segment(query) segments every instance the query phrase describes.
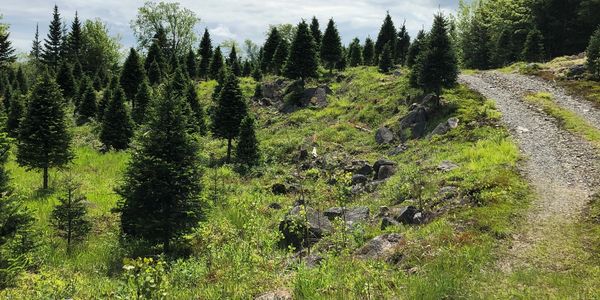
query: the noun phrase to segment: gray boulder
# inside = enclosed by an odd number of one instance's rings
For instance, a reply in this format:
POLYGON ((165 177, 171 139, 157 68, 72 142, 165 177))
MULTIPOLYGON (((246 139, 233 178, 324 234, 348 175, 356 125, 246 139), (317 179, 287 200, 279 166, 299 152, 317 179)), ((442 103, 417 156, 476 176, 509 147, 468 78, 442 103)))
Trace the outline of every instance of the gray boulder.
POLYGON ((399 222, 394 219, 390 217, 383 217, 381 221, 381 230, 383 230, 387 228, 387 227, 396 226, 400 224, 399 222))
POLYGON ((328 218, 311 207, 301 205, 297 205, 291 210, 279 224, 279 231, 284 235, 280 245, 286 248, 289 246, 293 246, 297 249, 311 245, 319 241, 324 236, 329 234, 332 229, 332 225, 328 218))
MULTIPOLYGON (((409 113, 400 120, 399 128, 402 135, 406 131, 410 131, 410 138, 420 138, 424 136, 427 123, 428 114, 426 108, 422 105, 417 104, 409 113)), ((403 136, 403 138, 408 138, 407 136, 403 136)))
POLYGON ((352 177, 351 181, 351 185, 354 185, 363 184, 367 182, 368 182, 368 180, 367 176, 360 174, 354 174, 352 177))
POLYGON ((292 294, 289 290, 285 289, 274 291, 264 293, 253 299, 257 300, 292 300, 293 298, 292 294))
POLYGON ((362 259, 386 259, 393 255, 396 249, 402 244, 403 238, 400 234, 396 233, 388 233, 376 237, 367 242, 364 246, 360 248, 355 252, 356 256, 362 259))
POLYGON ((380 159, 374 163, 373 168, 372 168, 375 173, 377 173, 379 172, 379 168, 385 165, 389 165, 394 166, 396 165, 396 162, 386 159, 380 159))
POLYGON ((448 172, 458 168, 458 165, 450 161, 442 161, 437 167, 438 170, 444 172, 448 172))
MULTIPOLYGON (((366 222, 369 220, 370 212, 368 207, 361 206, 359 207, 353 207, 345 209, 345 217, 347 224, 351 225, 357 222, 366 222)), ((330 220, 332 221, 337 218, 344 218, 344 208, 340 207, 334 207, 324 211, 324 215, 330 220)))
POLYGON ((450 118, 445 122, 441 123, 432 131, 431 135, 441 135, 445 134, 453 129, 457 128, 458 127, 459 119, 457 118, 450 118))
POLYGON ((415 215, 419 212, 417 208, 413 206, 403 206, 405 207, 396 208, 392 213, 393 217, 396 221, 401 223, 404 224, 418 224, 417 220, 415 220, 415 215))
POLYGON ((386 127, 381 127, 376 131, 375 138, 377 144, 387 144, 391 143, 394 139, 394 135, 392 131, 386 127))

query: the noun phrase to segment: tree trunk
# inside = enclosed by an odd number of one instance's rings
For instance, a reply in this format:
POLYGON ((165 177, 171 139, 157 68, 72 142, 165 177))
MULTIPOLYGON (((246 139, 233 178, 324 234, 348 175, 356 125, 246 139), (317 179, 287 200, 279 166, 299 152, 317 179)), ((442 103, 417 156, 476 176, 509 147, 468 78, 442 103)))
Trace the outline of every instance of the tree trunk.
POLYGON ((43 189, 46 190, 48 189, 48 167, 44 167, 43 172, 43 189))
POLYGON ((227 155, 226 163, 230 163, 231 152, 232 142, 232 138, 228 138, 227 155))

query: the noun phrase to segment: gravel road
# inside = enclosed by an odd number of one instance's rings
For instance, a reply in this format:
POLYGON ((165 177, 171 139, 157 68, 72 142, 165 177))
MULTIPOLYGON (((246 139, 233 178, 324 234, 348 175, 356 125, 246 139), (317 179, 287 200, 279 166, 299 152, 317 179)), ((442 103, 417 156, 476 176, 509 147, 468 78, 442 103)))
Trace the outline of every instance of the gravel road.
MULTIPOLYGON (((548 92, 553 94, 556 102, 580 115, 600 130, 600 111, 584 101, 567 95, 564 91, 540 79, 514 74, 501 74, 497 72, 483 72, 475 75, 460 75, 460 82, 479 92, 487 98, 495 101, 497 107, 502 114, 502 120, 512 133, 526 160, 522 167, 537 196, 527 214, 524 226, 515 236, 507 257, 500 262, 500 266, 503 270, 508 271, 534 264, 539 267, 540 262, 536 261, 542 251, 543 261, 559 264, 566 258, 562 245, 575 238, 569 229, 579 220, 582 211, 591 195, 600 189, 600 151, 584 140, 560 128, 552 117, 523 101, 523 95, 533 92, 548 92)), ((556 265, 547 267, 555 269, 556 265)))

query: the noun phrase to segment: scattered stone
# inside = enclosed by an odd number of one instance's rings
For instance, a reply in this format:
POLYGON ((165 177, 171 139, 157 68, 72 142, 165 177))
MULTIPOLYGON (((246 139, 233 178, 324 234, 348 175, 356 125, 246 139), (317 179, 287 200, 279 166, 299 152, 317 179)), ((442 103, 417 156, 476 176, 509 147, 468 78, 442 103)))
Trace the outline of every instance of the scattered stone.
POLYGON ((400 144, 390 151, 389 154, 390 156, 394 156, 402 153, 407 150, 407 146, 403 144, 400 144))
POLYGON ((377 180, 384 180, 389 178, 395 174, 396 170, 395 166, 393 165, 384 165, 380 167, 377 174, 377 180))
MULTIPOLYGON (((346 223, 351 225, 357 222, 365 222, 369 220, 370 212, 368 207, 361 206, 359 207, 345 208, 345 215, 346 223)), ((344 214, 344 208, 340 207, 336 207, 325 210, 324 214, 328 219, 332 221, 337 218, 343 218, 344 214)))
POLYGON ((418 212, 417 208, 413 206, 405 206, 400 208, 399 208, 397 212, 392 214, 394 214, 394 219, 399 222, 405 224, 417 224, 419 223, 415 223, 415 216, 418 212))
POLYGON ((378 174, 380 167, 387 165, 395 166, 396 164, 396 162, 386 159, 380 159, 374 163, 373 168, 372 168, 376 175, 377 174, 378 174))
POLYGON ((377 144, 388 144, 392 142, 394 138, 394 135, 392 131, 386 127, 381 127, 376 131, 375 138, 377 144))
POLYGON ((440 104, 440 99, 434 94, 428 94, 423 97, 421 103, 419 103, 423 106, 431 108, 438 107, 440 104))
POLYGON ((373 173, 373 169, 369 164, 365 163, 362 166, 355 171, 355 174, 358 174, 368 176, 372 174, 373 173))
POLYGON ((298 159, 301 161, 306 160, 308 157, 308 150, 306 148, 302 147, 303 148, 300 148, 298 159))
MULTIPOLYGON (((409 113, 400 120, 399 129, 400 127, 400 133, 403 134, 405 130, 410 130, 412 138, 420 138, 424 136, 427 123, 427 111, 425 107, 417 104, 409 113)), ((403 136, 404 139, 408 137, 403 136)))
POLYGON ((398 222, 394 219, 390 217, 383 217, 381 221, 381 230, 385 230, 387 227, 396 226, 400 224, 399 222, 398 222))
POLYGON ((332 225, 328 218, 311 207, 302 205, 297 205, 290 211, 279 225, 279 229, 283 235, 282 246, 287 247, 291 245, 298 249, 314 244, 324 236, 330 233, 332 229, 332 225))
POLYGON ((458 127, 459 119, 457 118, 450 118, 445 122, 441 123, 432 131, 431 135, 441 135, 445 134, 451 130, 456 128, 458 127))
POLYGON ((448 172, 458 168, 458 165, 450 161, 442 161, 437 167, 438 170, 444 172, 448 172))
POLYGON ((587 70, 585 65, 583 64, 576 64, 578 65, 574 65, 568 68, 567 75, 567 77, 575 79, 575 78, 579 78, 583 76, 587 70))
POLYGON ((293 299, 292 294, 289 290, 285 289, 274 291, 273 291, 262 294, 255 298, 255 300, 291 300, 293 299))
POLYGON ((280 183, 276 183, 272 185, 271 190, 274 195, 280 195, 287 194, 287 188, 284 184, 280 183))
POLYGON ((357 250, 356 253, 357 256, 362 259, 385 259, 389 257, 394 254, 394 250, 401 245, 403 239, 401 235, 397 233, 388 233, 376 237, 369 241, 362 247, 357 250))
POLYGON ((355 174, 352 176, 351 183, 353 185, 363 184, 367 182, 368 182, 368 180, 367 176, 360 174, 355 174))

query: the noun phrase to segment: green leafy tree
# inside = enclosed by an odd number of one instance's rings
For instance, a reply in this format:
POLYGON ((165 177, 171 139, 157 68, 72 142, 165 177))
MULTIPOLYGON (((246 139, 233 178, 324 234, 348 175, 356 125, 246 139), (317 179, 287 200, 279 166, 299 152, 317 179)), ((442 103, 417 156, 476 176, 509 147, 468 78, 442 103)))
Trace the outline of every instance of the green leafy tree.
POLYGON ((271 63, 273 72, 276 75, 281 75, 287 59, 289 55, 289 45, 287 41, 283 40, 281 40, 276 50, 271 63))
POLYGON ((151 88, 147 80, 144 80, 141 84, 137 94, 136 93, 135 102, 137 103, 136 107, 132 110, 132 117, 135 123, 139 125, 139 124, 143 124, 146 120, 146 114, 147 116, 149 106, 152 100, 152 95, 151 88))
MULTIPOLYGON (((178 55, 183 56, 186 50, 193 47, 197 39, 194 28, 200 20, 192 10, 180 6, 180 3, 174 2, 157 2, 147 1, 144 5, 138 9, 137 17, 130 24, 141 48, 148 49, 152 42, 156 33, 163 30, 166 37, 168 37, 168 45, 172 52, 178 55)), ((173 54, 167 52, 163 51, 164 54, 173 54)))
POLYGON ((590 39, 589 44, 587 48, 587 56, 586 65, 588 70, 592 75, 593 79, 600 80, 600 26, 594 33, 590 39))
POLYGON ((220 73, 224 66, 223 57, 219 46, 217 46, 214 51, 213 57, 212 57, 209 70, 209 74, 211 79, 217 79, 220 73))
POLYGON ((542 33, 537 28, 533 28, 528 34, 525 42, 521 56, 522 56, 522 59, 528 62, 539 62, 543 61, 545 57, 545 53, 542 33))
POLYGON ((120 82, 122 88, 125 94, 127 100, 132 101, 133 105, 131 106, 135 107, 134 99, 139 87, 140 83, 144 80, 145 76, 144 70, 141 64, 140 59, 135 49, 131 48, 128 56, 123 66, 123 69, 121 73, 120 82))
POLYGON ((411 82, 415 83, 427 92, 434 92, 437 96, 441 96, 441 89, 444 87, 451 87, 455 85, 457 80, 458 74, 457 58, 448 31, 448 22, 442 14, 437 14, 434 18, 434 22, 431 30, 413 68, 411 82))
POLYGON ((297 28, 296 34, 290 48, 289 55, 283 72, 285 76, 291 79, 302 79, 303 81, 309 78, 314 78, 318 77, 317 69, 318 69, 317 49, 314 41, 306 23, 302 20, 297 28))
POLYGON ((274 55, 278 45, 282 38, 277 27, 272 27, 271 30, 263 47, 261 65, 261 72, 271 72, 271 67, 272 59, 274 55))
POLYGON ((58 85, 46 72, 38 80, 33 88, 25 115, 21 122, 19 129, 19 135, 17 147, 17 161, 20 165, 30 169, 43 169, 43 189, 48 189, 48 169, 54 167, 62 167, 69 163, 74 157, 71 147, 71 142, 72 138, 70 133, 66 116, 63 105, 63 98, 58 85))
POLYGON ((374 50, 376 62, 378 62, 379 56, 383 53, 385 45, 389 42, 392 50, 391 54, 392 58, 396 57, 394 51, 396 47, 396 41, 397 35, 395 27, 389 12, 388 12, 380 29, 374 48, 374 50))
POLYGON ((406 60, 406 64, 407 66, 412 68, 416 62, 417 58, 421 52, 424 46, 426 35, 424 31, 420 30, 417 35, 414 41, 410 46, 407 55, 406 60))
POLYGON ((410 36, 406 28, 405 24, 403 24, 399 32, 398 31, 398 36, 396 44, 395 55, 395 61, 396 63, 404 65, 406 61, 406 57, 410 46, 411 40, 410 36))
POLYGON ((317 49, 321 49, 321 42, 323 38, 322 32, 321 32, 319 23, 318 19, 314 16, 313 17, 310 26, 310 30, 316 45, 317 49))
POLYGON ((42 60, 50 69, 55 70, 59 67, 60 62, 61 58, 61 53, 63 37, 63 33, 61 20, 60 15, 58 11, 58 8, 55 4, 53 12, 53 18, 49 26, 49 32, 46 39, 44 41, 44 45, 42 53, 42 60))
POLYGON ((239 140, 236 149, 236 159, 238 163, 246 167, 252 167, 258 165, 260 159, 259 144, 255 131, 254 120, 251 116, 246 116, 241 123, 240 129, 239 140))
POLYGON ((371 38, 369 37, 368 36, 363 47, 363 54, 362 52, 363 60, 365 65, 373 65, 374 63, 374 44, 371 38))
POLYGON ((76 97, 77 93, 77 87, 73 73, 72 68, 66 61, 63 61, 58 71, 56 80, 59 85, 63 95, 67 100, 72 100, 76 97))
POLYGON ((247 107, 237 78, 234 74, 227 72, 218 98, 213 116, 213 126, 212 131, 215 136, 227 140, 227 162, 230 162, 232 145, 232 140, 238 137, 240 128, 241 122, 247 115, 247 107))
POLYGON ((9 185, 9 174, 6 169, 5 165, 9 158, 10 140, 5 132, 1 130, 0 135, 0 289, 6 288, 13 284, 18 275, 28 267, 30 256, 26 256, 33 246, 31 230, 34 220, 22 201, 15 196, 12 189, 9 185))
POLYGON ((349 60, 349 64, 351 67, 355 67, 363 64, 362 48, 361 48, 360 44, 360 40, 356 37, 349 46, 348 53, 349 60))
POLYGON ((241 76, 241 67, 238 59, 235 45, 233 45, 229 54, 229 57, 227 61, 229 67, 233 73, 233 74, 237 76, 241 76))
POLYGON ((320 57, 328 66, 331 75, 334 66, 335 67, 336 63, 340 61, 342 57, 342 50, 341 39, 333 19, 330 19, 327 26, 325 31, 323 37, 320 50, 320 57))
POLYGON ((193 51, 190 49, 188 52, 186 59, 186 69, 188 76, 192 79, 196 78, 197 74, 197 62, 196 57, 193 51))
POLYGON ((97 98, 95 90, 92 84, 88 82, 87 86, 83 87, 83 93, 77 109, 79 116, 79 122, 84 123, 88 122, 92 119, 94 119, 97 117, 98 107, 97 98))
POLYGON ((152 243, 162 244, 163 252, 168 253, 172 241, 191 231, 202 218, 202 206, 200 201, 201 187, 201 171, 198 153, 200 148, 197 142, 187 131, 186 103, 183 98, 165 94, 161 97, 149 118, 144 134, 138 135, 132 157, 125 173, 124 184, 116 190, 121 198, 117 207, 121 215, 121 230, 126 236, 145 240, 152 243))
POLYGON ((66 240, 67 253, 71 252, 73 242, 81 240, 87 236, 92 226, 90 221, 87 215, 88 213, 86 205, 86 197, 82 195, 78 192, 80 185, 73 176, 69 176, 63 183, 64 194, 58 198, 59 203, 54 208, 52 212, 52 219, 51 223, 57 232, 58 236, 66 240))
POLYGON ((104 112, 100 135, 100 139, 107 148, 112 148, 116 150, 123 150, 128 148, 131 139, 133 135, 133 124, 129 113, 125 105, 125 95, 123 90, 119 87, 113 91, 112 99, 104 112))
POLYGON ((213 53, 212 43, 208 29, 205 29, 203 36, 200 43, 199 53, 200 61, 198 68, 198 75, 202 78, 206 80, 209 76, 209 68, 213 53))
POLYGON ((391 42, 389 42, 389 43, 385 45, 379 59, 379 71, 383 73, 388 73, 391 69, 393 66, 392 49, 391 42))
POLYGON ((82 52, 79 60, 82 65, 84 70, 89 74, 97 74, 111 70, 120 62, 121 56, 121 44, 118 36, 112 36, 109 34, 108 27, 105 23, 98 19, 92 20, 85 20, 82 31, 82 52))

